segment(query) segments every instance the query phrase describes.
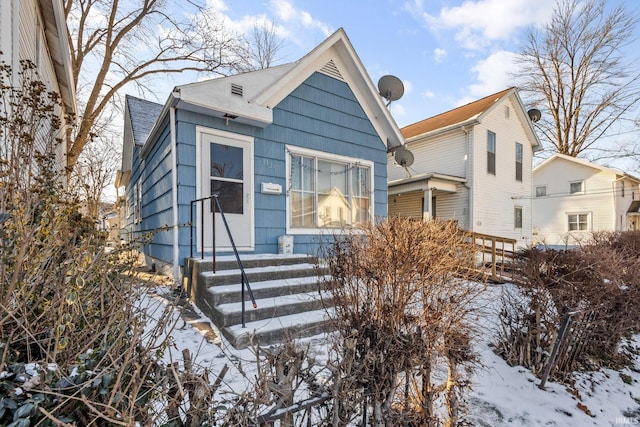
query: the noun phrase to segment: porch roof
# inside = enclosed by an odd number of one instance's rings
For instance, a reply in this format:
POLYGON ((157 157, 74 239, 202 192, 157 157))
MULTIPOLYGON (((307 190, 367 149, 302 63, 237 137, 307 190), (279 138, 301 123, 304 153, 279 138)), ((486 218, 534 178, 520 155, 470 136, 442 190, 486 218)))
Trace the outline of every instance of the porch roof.
POLYGON ((414 191, 418 191, 437 190, 452 193, 457 192, 457 185, 467 183, 467 178, 438 173, 427 173, 388 182, 388 195, 394 195, 414 191))
POLYGON ((632 201, 632 202, 628 210, 627 209, 627 214, 634 215, 640 215, 640 201, 632 201))

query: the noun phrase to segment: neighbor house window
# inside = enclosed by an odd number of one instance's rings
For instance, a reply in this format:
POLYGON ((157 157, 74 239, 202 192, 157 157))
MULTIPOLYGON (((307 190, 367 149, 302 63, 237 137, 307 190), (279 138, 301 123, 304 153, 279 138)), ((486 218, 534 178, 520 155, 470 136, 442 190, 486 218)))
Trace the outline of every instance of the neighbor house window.
POLYGON ((570 194, 584 193, 584 182, 582 181, 576 181, 574 182, 570 182, 570 186, 569 190, 570 194))
POLYGON ((589 215, 586 213, 578 213, 574 214, 568 214, 568 231, 588 231, 588 219, 589 215))
POLYGON ((496 136, 494 132, 488 131, 487 136, 487 172, 496 175, 496 136))
POLYGON ((523 220, 523 211, 522 207, 518 206, 517 205, 514 209, 514 227, 517 228, 522 228, 523 220))
POLYGON ((325 157, 321 154, 316 155, 314 152, 296 153, 291 152, 290 159, 289 224, 291 228, 335 228, 348 227, 365 223, 371 220, 372 215, 371 196, 372 166, 359 163, 356 159, 325 157))
POLYGON ((538 197, 543 197, 547 196, 547 189, 546 185, 544 186, 536 186, 535 191, 535 196, 538 197))
POLYGON ((516 180, 521 182, 523 178, 523 145, 520 143, 516 143, 515 148, 515 164, 516 176, 516 180))
POLYGON ((621 182, 621 196, 624 197, 625 197, 625 186, 624 182, 621 182))

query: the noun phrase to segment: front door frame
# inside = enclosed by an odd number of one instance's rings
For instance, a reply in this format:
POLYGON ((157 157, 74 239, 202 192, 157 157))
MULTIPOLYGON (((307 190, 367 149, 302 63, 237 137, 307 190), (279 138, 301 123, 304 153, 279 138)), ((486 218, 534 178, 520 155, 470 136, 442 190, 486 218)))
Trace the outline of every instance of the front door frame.
MULTIPOLYGON (((246 211, 246 226, 248 230, 248 239, 239 242, 233 234, 234 240, 239 251, 255 251, 255 239, 254 202, 255 198, 254 177, 254 163, 253 159, 254 143, 253 137, 202 126, 196 126, 196 199, 210 196, 204 190, 204 179, 209 179, 209 175, 203 176, 206 172, 203 163, 207 160, 202 157, 208 150, 204 149, 203 134, 220 140, 223 145, 226 140, 243 147, 243 163, 249 166, 244 168, 244 204, 246 211)), ((221 253, 233 250, 228 242, 222 221, 216 218, 216 251, 221 253), (221 232, 224 236, 224 245, 219 243, 221 239, 221 232)), ((196 224, 198 249, 202 247, 201 239, 202 207, 201 203, 197 203, 196 224)), ((213 248, 210 242, 211 228, 205 224, 205 243, 204 252, 212 252, 213 248)), ((209 210, 210 204, 205 201, 205 215, 209 210)), ((233 225, 230 224, 231 232, 234 232, 233 225)))

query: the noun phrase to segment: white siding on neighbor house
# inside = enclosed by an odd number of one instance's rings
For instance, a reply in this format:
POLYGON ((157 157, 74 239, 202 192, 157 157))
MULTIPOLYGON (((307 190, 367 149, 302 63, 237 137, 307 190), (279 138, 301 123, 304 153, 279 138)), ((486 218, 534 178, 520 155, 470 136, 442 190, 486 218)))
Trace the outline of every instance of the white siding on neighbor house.
MULTIPOLYGON (((467 228, 467 210, 468 190, 461 184, 457 184, 457 193, 449 193, 437 191, 433 191, 432 195, 436 197, 436 201, 435 218, 445 220, 456 220, 460 228, 467 228)), ((423 218, 424 191, 414 191, 390 196, 389 201, 388 212, 389 216, 403 216, 418 219, 423 218)))
POLYGON ((613 182, 615 194, 614 206, 615 210, 614 216, 615 220, 615 226, 614 230, 619 231, 626 231, 632 228, 627 213, 632 201, 636 200, 640 197, 638 183, 631 179, 618 176, 614 184, 613 182))
POLYGON ((462 184, 457 184, 457 193, 448 193, 436 192, 436 218, 441 219, 449 219, 458 221, 458 226, 464 229, 468 229, 468 208, 469 190, 462 184))
MULTIPOLYGON (((415 161, 410 168, 411 175, 417 175, 431 173, 436 173, 450 175, 460 177, 466 177, 466 151, 467 151, 465 135, 461 130, 457 130, 432 138, 427 141, 417 141, 408 143, 406 147, 413 153, 415 161)), ((388 179, 391 181, 399 179, 407 178, 405 169, 395 164, 392 157, 389 161, 388 174, 388 179)))
MULTIPOLYGON (((29 60, 36 64, 37 80, 42 81, 51 92, 61 93, 51 56, 49 51, 43 23, 41 17, 41 8, 38 0, 3 0, 0 4, 0 49, 2 53, 0 59, 12 67, 12 84, 17 85, 22 84, 19 78, 20 60, 29 60)), ((57 147, 56 154, 57 165, 65 166, 66 141, 62 137, 62 144, 57 147)), ((51 142, 48 137, 48 129, 42 129, 42 138, 36 138, 42 151, 44 144, 51 142)), ((62 111, 59 108, 57 112, 65 123, 62 111)))
POLYGON ((389 196, 388 212, 388 216, 400 216, 418 219, 422 219, 423 217, 422 206, 423 192, 410 192, 389 196))
POLYGON ((520 121, 514 111, 517 106, 508 98, 489 111, 482 120, 481 124, 474 126, 473 131, 474 148, 472 158, 474 172, 467 185, 473 188, 471 230, 476 232, 514 239, 518 240, 517 247, 531 246, 531 201, 532 161, 533 153, 531 145, 524 128, 527 124, 520 121), (496 134, 495 175, 487 172, 487 134, 488 130, 496 134), (516 181, 516 142, 523 145, 522 181, 516 181), (522 228, 515 228, 514 213, 516 207, 522 207, 522 228), (509 106, 511 113, 507 118, 504 106, 509 106))
MULTIPOLYGON (((584 242, 590 238, 593 231, 612 231, 616 229, 616 216, 619 215, 614 207, 614 182, 617 176, 613 173, 559 158, 556 159, 536 170, 534 178, 534 196, 536 187, 546 185, 546 197, 534 197, 533 202, 534 210, 534 228, 536 232, 535 241, 549 245, 572 245, 584 242), (588 229, 584 231, 575 231, 569 232, 568 214, 588 214, 588 229), (584 193, 569 194, 570 183, 583 180, 584 193)), ((625 199, 631 201, 631 197, 625 195, 625 199)))

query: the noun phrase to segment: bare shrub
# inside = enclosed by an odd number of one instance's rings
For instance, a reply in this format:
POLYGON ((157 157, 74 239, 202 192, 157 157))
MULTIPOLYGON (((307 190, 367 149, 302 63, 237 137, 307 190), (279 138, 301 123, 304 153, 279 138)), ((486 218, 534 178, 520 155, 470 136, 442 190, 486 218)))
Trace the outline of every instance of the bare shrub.
POLYGON ((356 418, 365 418, 377 425, 409 423, 423 425, 436 425, 444 420, 446 425, 455 425, 462 419, 460 394, 467 384, 463 368, 471 367, 476 360, 470 345, 473 333, 468 317, 477 309, 473 302, 483 289, 464 280, 471 270, 474 246, 464 242, 455 224, 436 220, 425 222, 395 217, 364 227, 362 232, 336 238, 326 257, 331 277, 326 284, 330 290, 335 306, 335 324, 338 334, 334 348, 334 367, 337 384, 330 421, 335 425, 343 425, 356 418), (443 397, 449 412, 436 412, 435 401, 443 397))
POLYGON ((309 344, 304 345, 287 337, 284 343, 264 348, 259 346, 253 348, 257 372, 252 378, 248 378, 251 388, 222 403, 228 406, 219 418, 223 425, 245 426, 268 425, 276 421, 283 427, 323 425, 321 416, 314 416, 313 412, 326 412, 325 402, 330 394, 327 383, 323 380, 330 374, 320 375, 324 368, 317 363, 311 353, 309 344))
POLYGON ((603 365, 617 366, 624 361, 618 351, 622 339, 638 331, 640 281, 637 276, 640 266, 637 249, 640 234, 630 233, 597 233, 592 241, 577 249, 565 251, 548 250, 543 252, 536 250, 525 251, 519 261, 519 267, 523 277, 511 291, 505 293, 501 315, 501 332, 496 349, 509 363, 526 366, 536 374, 540 374, 556 344, 558 331, 562 323, 569 317, 570 327, 566 336, 559 345, 556 366, 556 377, 560 378, 576 369, 595 369, 603 365))
MULTIPOLYGON (((133 259, 127 256, 132 247, 126 246, 107 253, 104 247, 104 236, 79 214, 76 200, 63 187, 64 173, 56 162, 57 140, 60 122, 56 119, 58 97, 38 81, 32 64, 24 61, 19 88, 11 86, 11 69, 4 64, 0 70, 1 92, 0 119, 0 330, 0 425, 60 425, 150 425, 170 417, 159 403, 168 402, 169 373, 161 358, 170 343, 167 337, 175 321, 170 312, 162 312, 151 323, 138 305, 139 289, 131 272, 133 259)), ((170 421, 175 425, 183 425, 180 419, 170 421)), ((178 381, 189 379, 179 373, 178 381)))

